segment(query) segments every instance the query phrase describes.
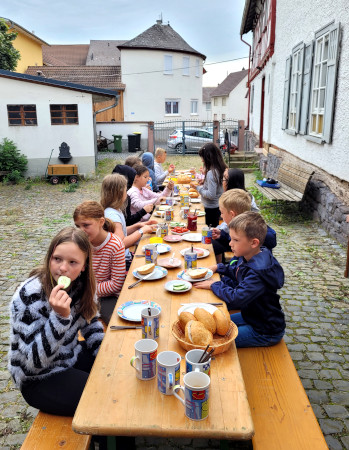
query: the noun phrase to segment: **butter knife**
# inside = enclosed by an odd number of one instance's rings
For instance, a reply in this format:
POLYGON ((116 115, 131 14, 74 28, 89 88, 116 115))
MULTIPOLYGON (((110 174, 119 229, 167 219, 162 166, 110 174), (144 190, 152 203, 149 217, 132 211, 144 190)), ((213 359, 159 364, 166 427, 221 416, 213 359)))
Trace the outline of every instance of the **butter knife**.
POLYGON ((112 330, 116 330, 131 329, 140 329, 143 327, 141 326, 110 326, 109 328, 112 330))
MULTIPOLYGON (((223 306, 223 303, 215 303, 205 302, 203 303, 215 306, 223 306)), ((181 303, 181 307, 182 306, 190 305, 192 303, 181 303)))
POLYGON ((151 273, 147 275, 143 278, 132 284, 128 286, 128 289, 130 289, 134 287, 144 280, 145 280, 151 277, 152 274, 153 276, 153 272, 151 272, 151 273))

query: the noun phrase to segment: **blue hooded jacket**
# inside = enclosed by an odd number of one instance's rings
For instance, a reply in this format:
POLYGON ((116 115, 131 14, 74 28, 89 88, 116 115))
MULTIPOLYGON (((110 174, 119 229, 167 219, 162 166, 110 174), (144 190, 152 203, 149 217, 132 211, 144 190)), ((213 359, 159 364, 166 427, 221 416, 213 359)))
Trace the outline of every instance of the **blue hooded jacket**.
POLYGON ((145 152, 142 156, 142 164, 148 168, 150 176, 152 180, 152 188, 153 192, 159 192, 159 189, 156 180, 154 164, 154 158, 153 154, 149 152, 145 152))
POLYGON ((248 261, 241 257, 231 260, 230 265, 218 264, 217 272, 224 275, 223 281, 214 282, 211 286, 212 291, 220 298, 226 302, 228 310, 233 309, 240 309, 244 320, 255 329, 258 333, 270 335, 277 334, 283 331, 286 327, 284 315, 279 301, 280 297, 276 292, 284 285, 284 273, 282 268, 278 262, 267 248, 262 247, 260 252, 248 261))

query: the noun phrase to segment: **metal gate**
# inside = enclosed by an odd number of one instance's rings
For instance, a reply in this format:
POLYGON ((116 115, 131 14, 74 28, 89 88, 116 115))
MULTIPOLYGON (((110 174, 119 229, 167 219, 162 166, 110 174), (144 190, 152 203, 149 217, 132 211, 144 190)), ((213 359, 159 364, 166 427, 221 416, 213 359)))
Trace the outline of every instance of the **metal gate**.
MULTIPOLYGON (((165 148, 169 154, 197 154, 200 148, 207 142, 213 142, 213 131, 214 125, 212 121, 201 121, 195 120, 179 121, 174 121, 154 122, 154 152, 157 147, 165 148)), ((238 145, 238 121, 229 120, 219 124, 217 145, 224 152, 226 148, 225 138, 227 133, 229 142, 238 145)))

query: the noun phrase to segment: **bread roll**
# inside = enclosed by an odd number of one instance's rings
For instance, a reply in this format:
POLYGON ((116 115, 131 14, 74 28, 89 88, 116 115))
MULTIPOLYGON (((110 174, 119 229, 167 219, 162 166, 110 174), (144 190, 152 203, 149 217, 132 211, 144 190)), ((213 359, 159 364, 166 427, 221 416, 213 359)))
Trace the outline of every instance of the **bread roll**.
POLYGON ((183 331, 185 331, 185 327, 187 323, 191 320, 196 320, 195 316, 189 312, 187 312, 183 311, 179 316, 179 322, 181 327, 183 331))
POLYGON ((228 332, 230 325, 230 316, 228 320, 223 310, 218 308, 213 314, 213 317, 216 323, 216 333, 221 336, 226 336, 224 335, 228 332))
POLYGON ((185 331, 185 340, 190 343, 201 346, 206 346, 212 343, 213 339, 212 333, 206 329, 202 323, 197 321, 191 320, 186 324, 185 331))
POLYGON ((202 268, 198 269, 190 269, 187 271, 187 275, 193 279, 197 279, 204 278, 208 271, 208 269, 206 268, 202 268))
POLYGON ((199 197, 199 193, 197 191, 191 192, 189 190, 189 196, 192 198, 197 198, 199 197))
POLYGON ((146 264, 138 268, 137 267, 137 272, 141 275, 145 275, 151 273, 155 268, 155 264, 153 263, 149 263, 151 264, 146 264))
POLYGON ((198 321, 204 324, 205 328, 208 330, 213 334, 216 332, 216 322, 212 314, 207 311, 206 309, 202 308, 196 308, 194 311, 194 315, 197 320, 198 321))

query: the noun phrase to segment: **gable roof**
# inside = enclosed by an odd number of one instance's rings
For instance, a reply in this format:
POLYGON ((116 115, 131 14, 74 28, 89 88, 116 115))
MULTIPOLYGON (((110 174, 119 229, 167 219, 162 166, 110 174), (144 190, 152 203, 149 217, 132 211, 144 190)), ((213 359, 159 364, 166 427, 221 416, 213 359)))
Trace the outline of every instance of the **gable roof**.
POLYGON ((242 71, 230 73, 222 83, 211 93, 211 97, 226 96, 228 96, 233 89, 247 76, 248 72, 248 70, 240 70, 242 71))
POLYGON ((41 39, 32 32, 30 32, 15 22, 9 19, 1 17, 6 23, 9 27, 10 29, 13 28, 14 30, 22 33, 33 40, 42 45, 49 46, 50 44, 41 39))
POLYGON ((245 4, 242 18, 240 30, 240 34, 241 36, 245 34, 254 29, 259 16, 259 12, 256 11, 257 5, 258 5, 260 9, 260 1, 258 0, 245 0, 245 4))
POLYGON ((205 60, 206 56, 192 48, 169 24, 162 24, 162 20, 158 20, 156 24, 152 26, 145 31, 134 38, 121 45, 117 46, 120 50, 125 49, 144 49, 163 50, 186 53, 192 54, 200 57, 205 60))
POLYGON ((47 65, 58 65, 62 66, 66 65, 71 66, 82 66, 86 64, 86 60, 89 48, 89 44, 75 44, 73 45, 52 45, 49 47, 43 47, 43 63, 47 65))
POLYGON ((26 72, 26 74, 37 76, 46 79, 52 79, 74 83, 89 86, 93 86, 97 88, 116 90, 124 90, 126 85, 121 82, 121 66, 40 66, 29 66, 26 72))
POLYGON ((86 65, 91 66, 106 66, 110 65, 115 66, 120 66, 121 64, 120 56, 121 56, 118 46, 123 44, 128 41, 122 40, 91 40, 90 42, 89 49, 86 60, 86 65))
POLYGON ((23 81, 55 87, 73 90, 88 93, 93 95, 93 101, 100 101, 102 96, 104 101, 105 97, 114 98, 117 96, 116 92, 111 90, 103 89, 90 86, 82 85, 59 80, 50 79, 32 75, 19 73, 0 69, 0 78, 8 78, 20 81, 23 81))
POLYGON ((217 88, 215 87, 203 87, 202 96, 202 101, 205 102, 210 102, 211 100, 211 96, 212 92, 217 88))

